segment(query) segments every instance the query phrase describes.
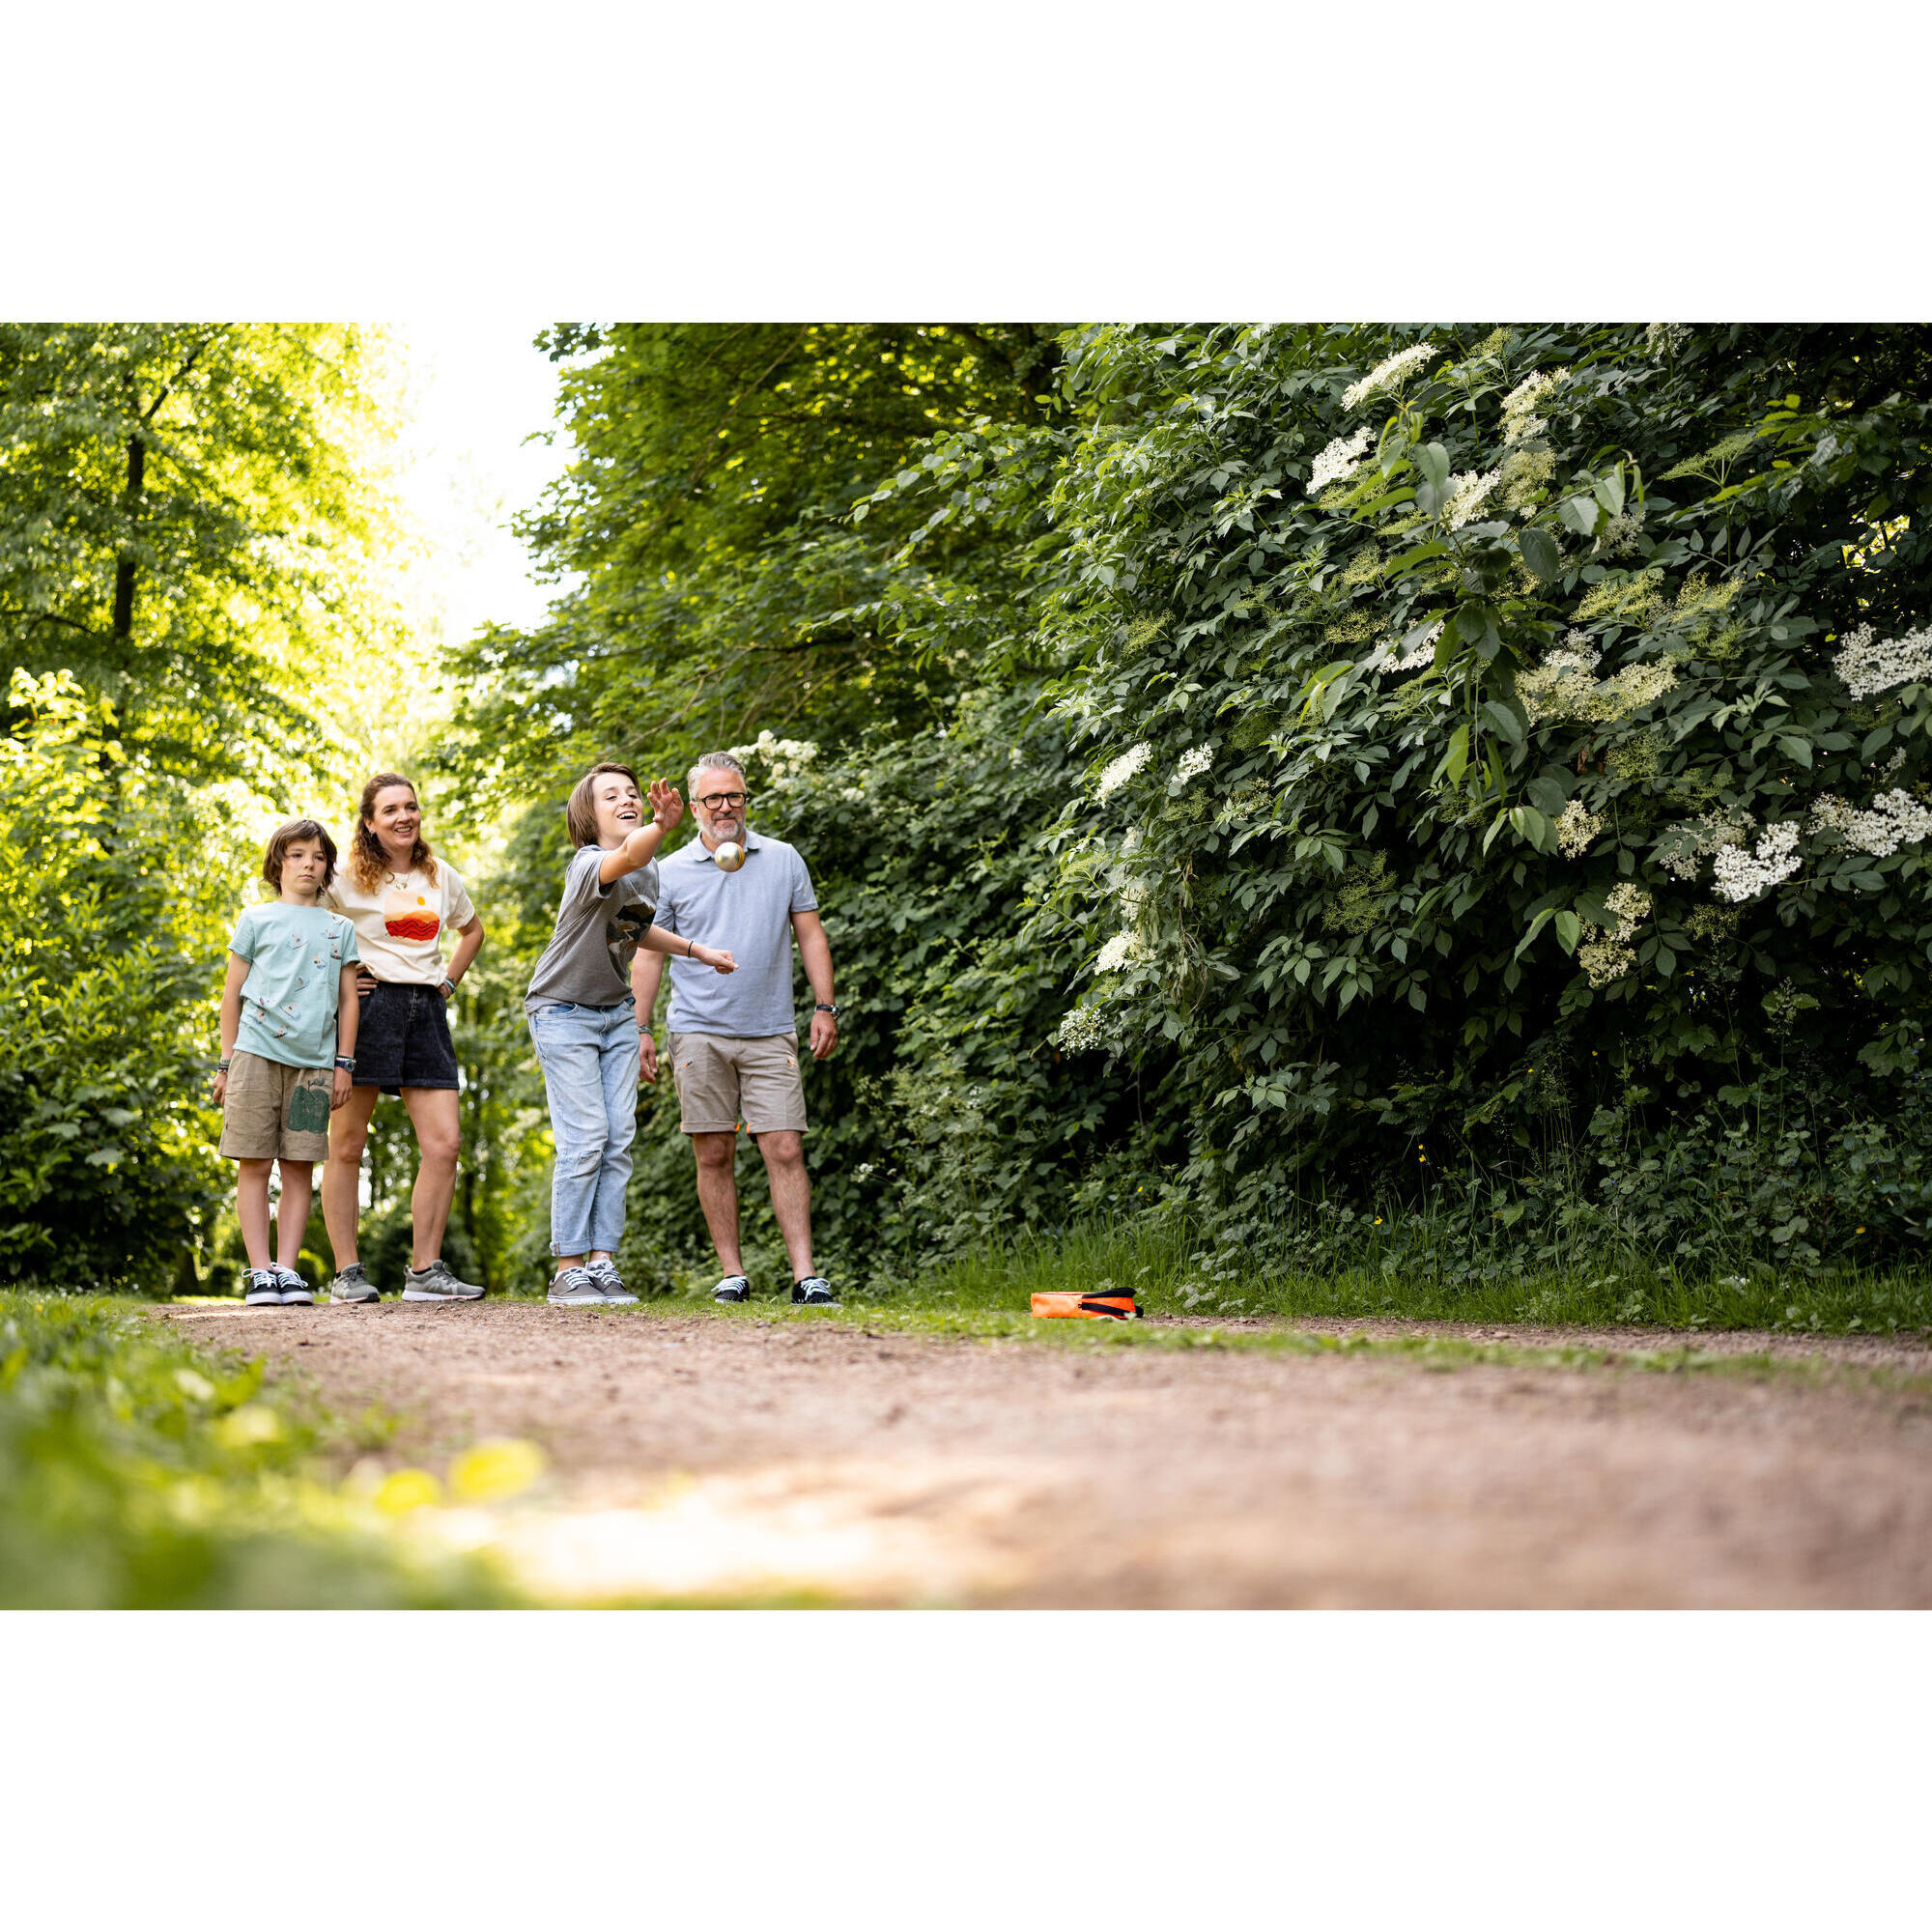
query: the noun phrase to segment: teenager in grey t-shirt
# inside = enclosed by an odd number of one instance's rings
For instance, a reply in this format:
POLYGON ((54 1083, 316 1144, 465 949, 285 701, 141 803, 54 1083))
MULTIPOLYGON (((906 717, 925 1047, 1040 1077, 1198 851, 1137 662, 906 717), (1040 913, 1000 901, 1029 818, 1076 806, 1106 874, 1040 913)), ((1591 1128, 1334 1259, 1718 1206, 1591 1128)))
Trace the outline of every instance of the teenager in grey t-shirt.
POLYGON ((587 844, 579 849, 568 864, 554 936, 536 966, 526 1000, 526 1012, 546 1004, 574 1004, 599 1008, 616 1006, 631 996, 630 968, 634 954, 652 924, 659 895, 659 867, 654 860, 606 885, 598 876, 606 852, 596 844, 587 844))

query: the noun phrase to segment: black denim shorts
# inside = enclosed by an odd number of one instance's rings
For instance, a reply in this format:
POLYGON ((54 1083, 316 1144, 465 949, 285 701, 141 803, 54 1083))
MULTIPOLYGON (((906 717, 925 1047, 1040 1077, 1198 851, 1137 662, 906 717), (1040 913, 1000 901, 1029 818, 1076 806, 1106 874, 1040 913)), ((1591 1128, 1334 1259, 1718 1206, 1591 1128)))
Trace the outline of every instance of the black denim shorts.
POLYGON ((434 987, 378 981, 373 990, 359 995, 359 1021, 355 1052, 354 1085, 378 1087, 386 1094, 397 1095, 403 1088, 456 1090, 460 1084, 443 995, 434 987))

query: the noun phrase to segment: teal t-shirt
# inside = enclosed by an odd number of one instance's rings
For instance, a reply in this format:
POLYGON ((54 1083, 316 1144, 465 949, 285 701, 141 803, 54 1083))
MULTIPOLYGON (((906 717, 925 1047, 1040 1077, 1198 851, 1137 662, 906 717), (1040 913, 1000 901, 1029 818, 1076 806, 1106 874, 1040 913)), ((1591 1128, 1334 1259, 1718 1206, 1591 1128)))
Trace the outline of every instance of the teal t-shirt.
POLYGON ((349 918, 317 908, 276 902, 252 905, 242 914, 229 950, 252 965, 242 991, 242 1013, 236 1047, 259 1057, 296 1067, 331 1067, 336 1052, 339 989, 342 968, 359 959, 354 926, 349 918))

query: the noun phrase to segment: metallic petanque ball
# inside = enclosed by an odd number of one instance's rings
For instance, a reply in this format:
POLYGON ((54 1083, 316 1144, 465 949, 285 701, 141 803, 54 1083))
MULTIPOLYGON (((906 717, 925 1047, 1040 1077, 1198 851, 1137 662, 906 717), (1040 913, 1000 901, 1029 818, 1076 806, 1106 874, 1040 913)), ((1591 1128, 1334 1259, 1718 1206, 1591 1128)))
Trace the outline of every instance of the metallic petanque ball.
POLYGON ((745 862, 746 855, 745 848, 738 842, 727 840, 720 843, 713 853, 714 861, 723 871, 732 872, 740 868, 745 862))

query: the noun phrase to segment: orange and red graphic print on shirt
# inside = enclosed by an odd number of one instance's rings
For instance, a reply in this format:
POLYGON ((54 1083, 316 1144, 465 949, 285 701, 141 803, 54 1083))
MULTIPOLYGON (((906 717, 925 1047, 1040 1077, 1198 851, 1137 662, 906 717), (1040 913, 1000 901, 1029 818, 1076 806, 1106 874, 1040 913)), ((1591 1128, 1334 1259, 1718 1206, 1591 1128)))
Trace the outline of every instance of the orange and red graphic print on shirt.
POLYGON ((383 915, 385 933, 395 938, 419 942, 435 941, 441 925, 439 912, 424 895, 412 892, 392 890, 385 894, 383 902, 383 915))

